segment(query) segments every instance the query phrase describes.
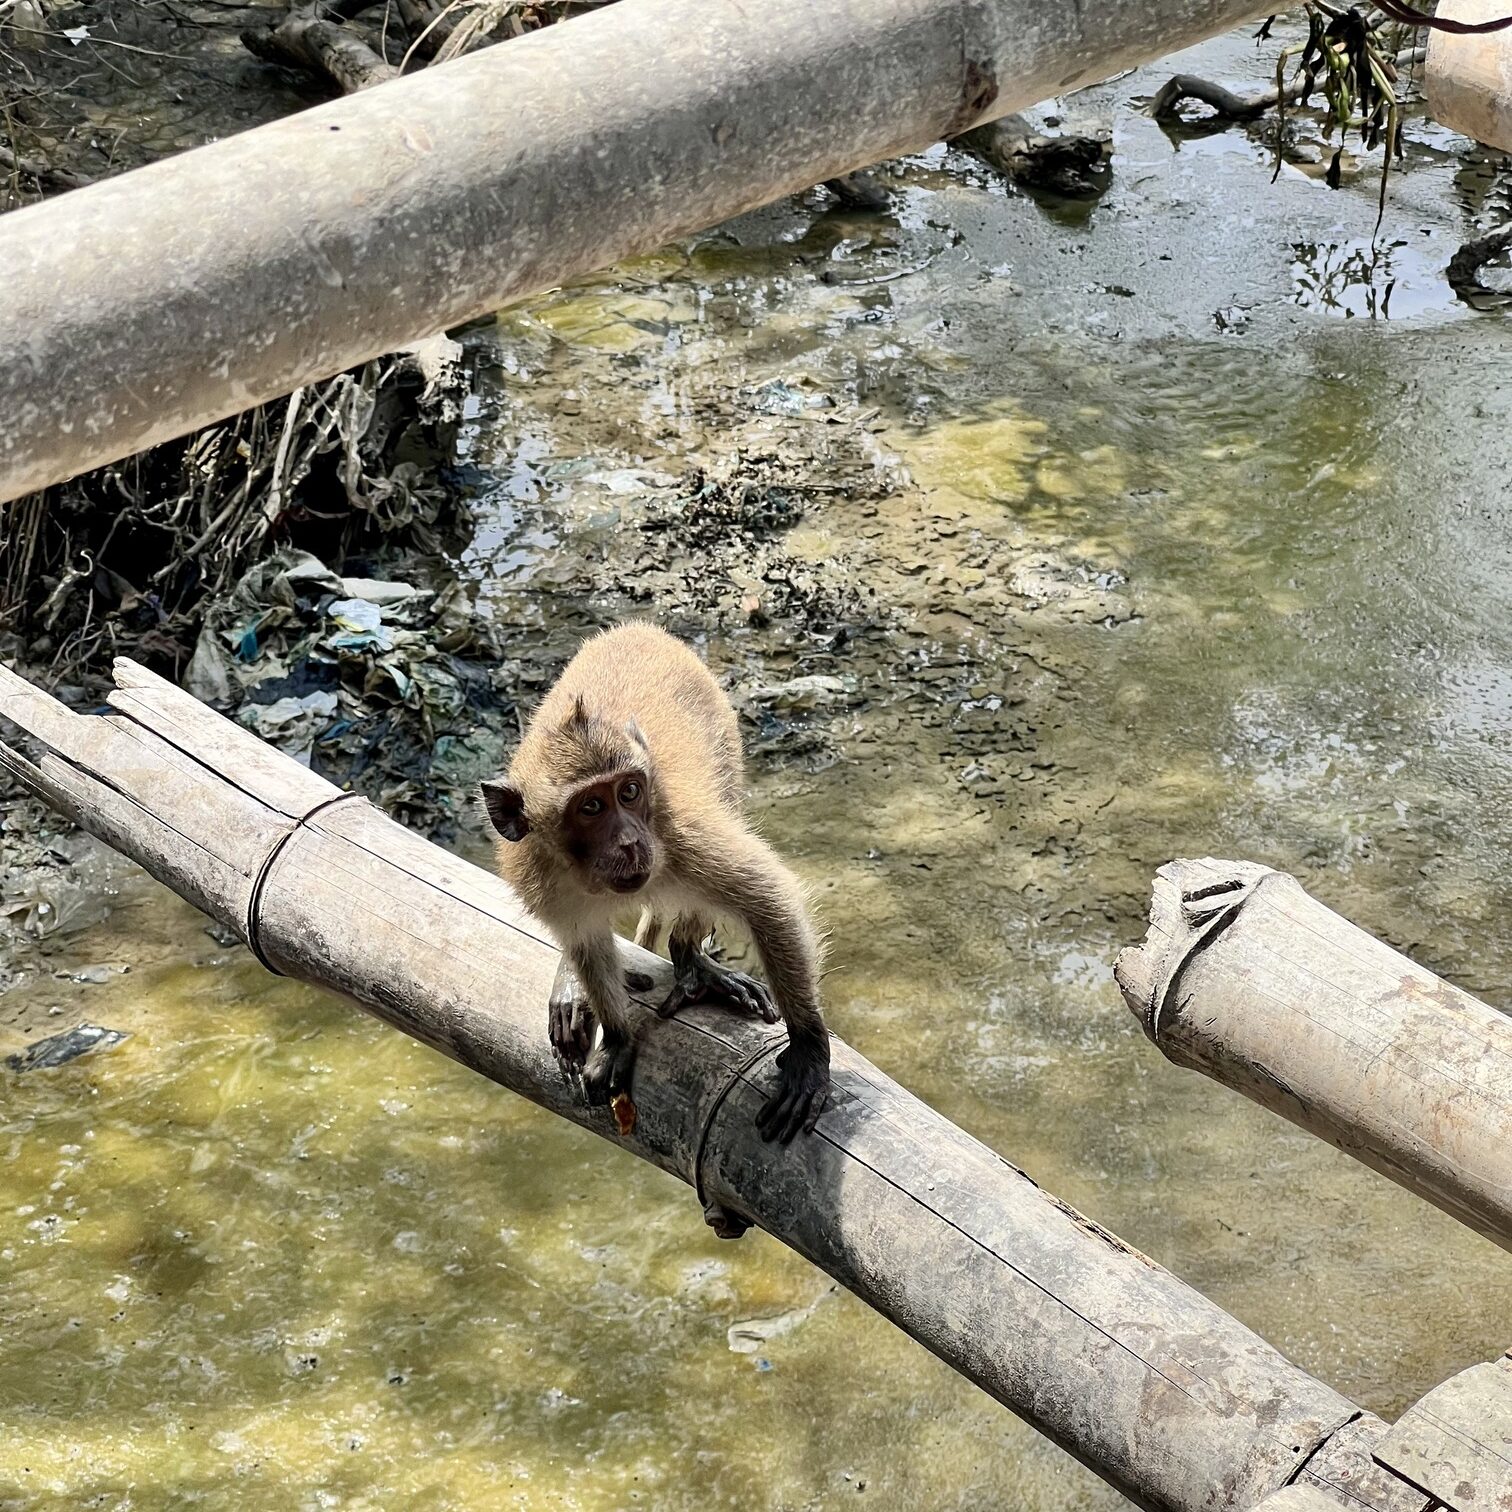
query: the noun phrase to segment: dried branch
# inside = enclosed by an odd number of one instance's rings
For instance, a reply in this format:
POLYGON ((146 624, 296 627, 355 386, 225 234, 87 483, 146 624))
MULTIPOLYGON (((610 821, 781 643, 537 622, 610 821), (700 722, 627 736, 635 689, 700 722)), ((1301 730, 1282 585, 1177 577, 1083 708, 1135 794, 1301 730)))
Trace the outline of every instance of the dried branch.
POLYGON ((249 30, 242 33, 243 45, 263 60, 312 72, 335 84, 344 93, 353 93, 397 76, 398 71, 351 31, 326 16, 330 7, 319 4, 289 13, 283 20, 266 31, 249 30))
POLYGON ((60 192, 85 186, 89 180, 66 170, 54 167, 41 159, 23 156, 0 144, 0 171, 8 175, 19 175, 32 179, 43 192, 60 192))

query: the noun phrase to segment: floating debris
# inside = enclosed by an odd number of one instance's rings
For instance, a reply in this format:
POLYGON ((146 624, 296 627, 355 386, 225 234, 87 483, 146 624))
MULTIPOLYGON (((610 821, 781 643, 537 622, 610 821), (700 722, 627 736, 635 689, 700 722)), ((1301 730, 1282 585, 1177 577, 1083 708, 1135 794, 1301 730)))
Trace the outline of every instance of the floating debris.
POLYGON ((129 1038, 126 1033, 87 1023, 82 1023, 68 1030, 32 1043, 23 1050, 7 1057, 6 1064, 11 1070, 21 1073, 59 1067, 89 1052, 111 1048, 129 1038))

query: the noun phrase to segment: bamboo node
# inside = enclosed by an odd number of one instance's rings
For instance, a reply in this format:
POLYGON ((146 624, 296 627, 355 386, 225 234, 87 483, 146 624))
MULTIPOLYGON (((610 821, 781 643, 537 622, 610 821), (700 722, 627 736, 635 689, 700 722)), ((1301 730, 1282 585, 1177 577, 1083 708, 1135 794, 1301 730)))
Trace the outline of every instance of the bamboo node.
POLYGON ((263 947, 260 936, 260 916, 263 894, 274 865, 291 839, 320 814, 342 802, 355 799, 366 802, 362 794, 355 792, 341 792, 316 804, 296 821, 274 844, 261 864, 249 895, 246 921, 243 933, 248 947, 256 959, 273 975, 286 976, 273 962, 263 947))

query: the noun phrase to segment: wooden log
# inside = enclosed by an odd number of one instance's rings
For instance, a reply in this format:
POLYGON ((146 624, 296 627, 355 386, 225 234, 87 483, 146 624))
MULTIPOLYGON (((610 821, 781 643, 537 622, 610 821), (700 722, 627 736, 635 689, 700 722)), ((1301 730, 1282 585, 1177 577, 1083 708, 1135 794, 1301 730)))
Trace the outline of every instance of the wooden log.
POLYGON ((1033 0, 841 0, 756 6, 747 0, 626 0, 0 218, 0 503, 198 428, 679 236, 1190 44, 1266 12, 1268 0, 1094 0, 1076 6, 1033 0))
MULTIPOLYGON (((0 711, 40 747, 34 761, 0 744, 0 766, 243 936, 273 969, 341 991, 396 1027, 691 1184, 703 1199, 762 1227, 803 1254, 1144 1508, 1245 1509, 1295 1480, 1339 1497, 1370 1462, 1352 1443, 1378 1420, 1289 1362, 1243 1325, 897 1086, 855 1051, 835 1041, 833 1097, 814 1134, 784 1148, 761 1144, 753 1119, 771 1084, 781 1031, 705 1006, 663 1020, 642 1006, 633 1133, 619 1139, 607 1112, 588 1108, 555 1066, 545 1035, 545 1006, 558 952, 503 883, 388 820, 364 800, 337 791, 139 667, 121 661, 110 713, 75 716, 9 672, 0 677, 0 711)), ((1422 1512, 1425 1498, 1379 1494, 1351 1502, 1381 1512, 1422 1512)), ((626 958, 669 985, 666 964, 625 945, 626 958)))
POLYGON ((1184 859, 1161 868, 1155 881, 1150 930, 1142 945, 1122 951, 1114 970, 1125 999, 1157 1046, 1173 1062, 1202 1071, 1350 1153, 1505 1247, 1512 1248, 1512 1024, 1504 1015, 1423 969, 1310 897, 1293 877, 1251 863, 1184 859))

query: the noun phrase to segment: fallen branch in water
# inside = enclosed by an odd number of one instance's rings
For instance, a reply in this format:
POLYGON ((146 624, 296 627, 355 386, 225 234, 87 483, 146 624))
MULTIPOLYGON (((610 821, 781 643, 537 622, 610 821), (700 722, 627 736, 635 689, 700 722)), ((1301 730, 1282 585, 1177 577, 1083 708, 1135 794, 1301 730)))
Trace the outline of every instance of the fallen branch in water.
POLYGON ((951 146, 964 150, 1017 184, 1074 198, 1094 197, 1105 188, 1107 177, 1103 171, 1111 154, 1111 133, 1098 135, 1073 134, 1049 135, 1038 131, 1021 115, 1009 115, 951 138, 951 146))
POLYGON ((242 43, 262 60, 314 73, 335 84, 344 93, 353 93, 398 76, 398 71, 357 35, 329 17, 330 7, 319 4, 292 12, 268 29, 243 31, 242 43))
MULTIPOLYGON (((1179 106, 1187 100, 1194 100, 1209 106, 1222 118, 1235 121, 1254 120, 1277 105, 1282 95, 1275 88, 1253 96, 1240 96, 1222 86, 1194 75, 1180 74, 1174 76, 1160 89, 1151 102, 1150 113, 1157 121, 1180 118, 1179 106)), ((1286 88, 1286 102, 1291 103, 1303 97, 1305 85, 1299 81, 1286 88)))

